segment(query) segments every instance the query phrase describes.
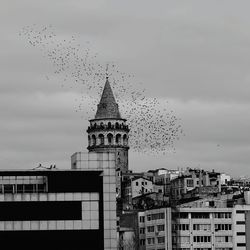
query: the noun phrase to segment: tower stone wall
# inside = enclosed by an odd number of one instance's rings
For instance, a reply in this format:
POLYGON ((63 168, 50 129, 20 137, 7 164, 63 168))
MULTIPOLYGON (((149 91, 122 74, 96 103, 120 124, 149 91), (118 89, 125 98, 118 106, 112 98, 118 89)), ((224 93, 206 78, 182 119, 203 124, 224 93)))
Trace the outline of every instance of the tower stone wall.
POLYGON ((126 123, 126 119, 121 118, 118 105, 115 100, 108 78, 106 78, 106 82, 103 91, 100 102, 97 106, 97 111, 94 119, 90 120, 90 124, 87 130, 88 136, 88 148, 89 152, 108 152, 115 153, 116 159, 116 189, 117 197, 120 197, 121 193, 121 177, 122 173, 128 172, 128 154, 129 146, 128 142, 129 138, 129 128, 126 123))

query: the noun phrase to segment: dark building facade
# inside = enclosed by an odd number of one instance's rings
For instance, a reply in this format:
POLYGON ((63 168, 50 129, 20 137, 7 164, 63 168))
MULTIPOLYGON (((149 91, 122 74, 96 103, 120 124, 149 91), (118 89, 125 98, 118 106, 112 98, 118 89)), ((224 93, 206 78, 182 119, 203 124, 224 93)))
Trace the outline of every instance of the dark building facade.
POLYGON ((47 244, 55 243, 56 246, 72 248, 76 247, 83 243, 93 247, 92 249, 103 249, 104 241, 103 210, 98 208, 103 208, 103 180, 101 175, 102 171, 66 171, 55 171, 51 170, 37 171, 0 171, 1 192, 0 199, 0 242, 12 249, 16 248, 27 249, 34 248, 37 244, 41 247, 47 247, 47 244))
POLYGON ((53 246, 71 249, 77 249, 80 245, 82 249, 111 250, 116 249, 116 212, 115 189, 115 158, 114 154, 104 153, 75 153, 72 157, 72 169, 66 170, 51 169, 39 170, 7 171, 0 171, 0 241, 1 246, 8 246, 8 249, 36 249, 37 247, 48 248, 48 246, 53 246))

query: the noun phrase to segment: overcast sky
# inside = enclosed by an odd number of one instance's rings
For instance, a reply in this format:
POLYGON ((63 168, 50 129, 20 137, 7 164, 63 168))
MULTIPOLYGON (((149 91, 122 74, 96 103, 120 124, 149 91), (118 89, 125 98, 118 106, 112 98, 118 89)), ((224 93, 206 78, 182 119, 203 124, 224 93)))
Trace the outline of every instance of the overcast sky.
POLYGON ((250 176, 250 55, 250 2, 230 0, 188 1, 137 1, 50 0, 37 1, 31 0, 0 0, 0 69, 1 74, 0 95, 0 169, 34 168, 40 163, 46 165, 55 164, 60 168, 70 168, 70 157, 74 152, 86 150, 87 142, 86 129, 88 125, 87 118, 81 118, 81 114, 74 111, 76 105, 75 100, 80 94, 77 89, 60 88, 60 78, 53 77, 51 81, 46 81, 46 77, 53 75, 52 65, 39 50, 30 46, 18 34, 22 27, 34 24, 45 26, 51 24, 58 35, 67 39, 73 36, 82 44, 89 40, 94 51, 98 52, 104 61, 115 61, 123 71, 134 74, 137 79, 142 82, 151 96, 168 100, 169 104, 181 121, 186 136, 176 143, 176 154, 152 156, 130 152, 129 162, 131 170, 140 171, 163 167, 171 169, 193 167, 218 170, 237 176, 246 175, 250 176))

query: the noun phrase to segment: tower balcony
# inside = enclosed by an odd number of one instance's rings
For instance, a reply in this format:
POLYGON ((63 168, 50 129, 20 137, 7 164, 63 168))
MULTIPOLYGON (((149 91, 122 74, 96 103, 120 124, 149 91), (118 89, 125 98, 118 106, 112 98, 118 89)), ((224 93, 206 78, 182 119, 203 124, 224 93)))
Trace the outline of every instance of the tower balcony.
POLYGON ((113 130, 122 131, 129 132, 130 130, 128 126, 126 125, 115 125, 117 126, 113 125, 110 126, 106 125, 98 125, 94 126, 88 126, 87 132, 90 133, 90 132, 101 131, 108 131, 113 130))
POLYGON ((119 145, 115 144, 111 145, 107 145, 101 144, 103 145, 92 145, 87 147, 88 150, 90 151, 96 149, 112 149, 123 148, 128 150, 129 148, 129 146, 127 145, 121 145, 123 144, 119 145))

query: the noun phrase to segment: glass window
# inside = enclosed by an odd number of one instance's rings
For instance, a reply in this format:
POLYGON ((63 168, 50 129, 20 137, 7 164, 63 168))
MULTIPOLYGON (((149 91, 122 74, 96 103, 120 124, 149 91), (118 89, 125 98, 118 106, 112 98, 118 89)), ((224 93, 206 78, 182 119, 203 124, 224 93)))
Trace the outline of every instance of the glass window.
POLYGON ((165 241, 165 237, 157 237, 158 243, 164 243, 165 241))
POLYGON ((148 232, 154 232, 154 226, 148 226, 147 229, 148 232))
POLYGON ((165 229, 165 225, 164 224, 162 225, 157 225, 157 230, 160 231, 164 231, 165 229))
POLYGON ((7 184, 5 185, 4 186, 4 193, 14 193, 14 189, 13 185, 7 184))

